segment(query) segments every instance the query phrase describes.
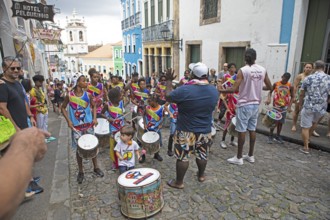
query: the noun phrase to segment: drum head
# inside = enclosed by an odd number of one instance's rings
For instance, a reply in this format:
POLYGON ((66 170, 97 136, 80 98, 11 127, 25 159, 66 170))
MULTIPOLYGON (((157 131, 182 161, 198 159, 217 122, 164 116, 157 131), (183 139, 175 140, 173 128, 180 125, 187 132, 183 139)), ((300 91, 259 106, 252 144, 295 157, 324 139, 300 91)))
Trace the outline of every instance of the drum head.
POLYGON ((134 112, 137 113, 137 111, 138 107, 136 106, 134 106, 134 112))
POLYGON ((115 141, 118 143, 120 140, 120 134, 121 136, 120 132, 117 132, 114 137, 115 141))
POLYGON ((277 120, 281 120, 282 118, 282 114, 278 111, 274 109, 267 111, 267 115, 272 119, 277 120))
POLYGON ((118 177, 118 184, 125 187, 138 187, 142 186, 147 185, 157 180, 160 176, 159 170, 158 172, 157 170, 150 168, 139 168, 137 169, 133 169, 125 172, 118 177), (134 184, 134 182, 141 178, 148 173, 152 173, 152 175, 144 180, 138 184, 134 184), (126 177, 126 174, 129 172, 133 172, 131 173, 138 172, 136 178, 131 179, 126 177), (140 174, 142 175, 138 175, 138 174, 140 174))
POLYGON ((140 120, 139 118, 138 124, 140 128, 144 129, 144 122, 142 117, 140 120))
POLYGON ((231 121, 232 124, 236 126, 237 121, 236 117, 233 117, 231 121))
POLYGON ((78 146, 83 149, 86 150, 90 150, 96 147, 97 147, 98 144, 98 140, 96 136, 91 134, 84 134, 86 135, 82 135, 78 140, 78 146))
POLYGON ((98 124, 95 128, 94 130, 95 134, 102 135, 106 135, 110 133, 109 130, 109 124, 107 120, 108 119, 101 118, 97 118, 98 124))
POLYGON ((155 143, 160 138, 158 133, 157 132, 149 131, 142 135, 142 141, 146 143, 155 143))

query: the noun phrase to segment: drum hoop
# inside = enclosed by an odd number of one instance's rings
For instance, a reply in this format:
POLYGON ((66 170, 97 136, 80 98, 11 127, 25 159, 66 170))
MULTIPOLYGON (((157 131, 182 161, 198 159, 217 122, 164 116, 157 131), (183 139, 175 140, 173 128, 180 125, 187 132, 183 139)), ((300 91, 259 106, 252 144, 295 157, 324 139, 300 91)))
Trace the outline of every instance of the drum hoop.
MULTIPOLYGON (((124 178, 120 178, 122 174, 118 177, 117 181, 117 185, 118 184, 124 187, 129 188, 134 188, 143 187, 153 183, 157 180, 161 178, 161 175, 159 171, 155 169, 149 168, 142 168, 147 173, 153 172, 152 173, 154 174, 152 175, 157 175, 158 173, 158 175, 157 179, 156 179, 150 183, 149 183, 145 185, 127 186, 123 185, 119 183, 119 179, 121 179, 125 180, 125 176, 124 178)), ((131 171, 132 172, 141 170, 141 168, 136 168, 133 169, 128 171, 131 171)))
POLYGON ((145 133, 144 133, 141 138, 143 142, 148 143, 146 144, 151 144, 155 143, 160 140, 160 137, 158 133, 153 131, 149 131, 145 133), (149 142, 145 142, 143 138, 146 134, 148 134, 149 133, 153 133, 157 134, 158 139, 154 142, 150 143, 149 142))
POLYGON ((281 120, 282 119, 282 115, 281 112, 275 109, 270 109, 272 110, 267 110, 267 111, 266 115, 270 118, 274 120, 281 120), (275 113, 275 117, 276 117, 278 118, 274 118, 268 113, 273 112, 275 113))
POLYGON ((83 135, 78 139, 77 144, 80 149, 85 150, 93 150, 98 147, 99 143, 99 141, 97 137, 95 135, 91 134, 85 134, 83 135), (79 140, 83 137, 86 136, 84 137, 89 136, 90 136, 96 139, 97 140, 96 145, 95 147, 88 149, 86 149, 80 146, 79 144, 79 140))

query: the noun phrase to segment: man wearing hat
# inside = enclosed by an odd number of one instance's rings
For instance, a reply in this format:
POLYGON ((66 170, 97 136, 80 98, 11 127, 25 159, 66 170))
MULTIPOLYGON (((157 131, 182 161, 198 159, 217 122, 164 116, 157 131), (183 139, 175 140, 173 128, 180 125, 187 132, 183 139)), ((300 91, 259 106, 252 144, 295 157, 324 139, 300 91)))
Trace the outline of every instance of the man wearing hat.
POLYGON ((176 77, 173 70, 167 70, 166 75, 167 80, 166 99, 169 102, 177 104, 178 108, 177 129, 174 135, 174 139, 175 155, 177 159, 176 166, 176 179, 168 181, 168 186, 180 189, 184 188, 183 180, 186 172, 189 166, 189 162, 188 157, 190 153, 190 148, 194 148, 196 157, 196 161, 198 168, 198 181, 202 182, 205 181, 205 177, 204 173, 207 163, 208 147, 211 142, 212 113, 217 103, 218 97, 218 93, 215 87, 208 82, 208 67, 202 63, 193 63, 189 65, 191 72, 191 80, 184 85, 174 90, 172 88, 172 80, 176 77))

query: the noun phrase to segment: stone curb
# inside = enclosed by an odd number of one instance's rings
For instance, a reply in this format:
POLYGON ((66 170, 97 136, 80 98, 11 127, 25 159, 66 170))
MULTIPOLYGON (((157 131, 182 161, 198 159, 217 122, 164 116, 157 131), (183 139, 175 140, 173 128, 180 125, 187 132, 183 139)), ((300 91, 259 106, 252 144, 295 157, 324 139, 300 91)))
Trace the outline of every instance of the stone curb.
POLYGON ((68 147, 67 149, 68 141, 68 128, 66 122, 62 117, 61 123, 60 132, 59 132, 58 149, 57 151, 55 165, 50 197, 49 206, 47 217, 48 220, 58 219, 59 220, 67 219, 71 219, 70 208, 70 200, 69 177, 69 170, 68 147))
MULTIPOLYGON (((296 144, 303 146, 304 145, 303 141, 286 135, 284 133, 280 135, 283 139, 283 140, 296 144)), ((330 153, 330 148, 326 147, 323 146, 323 145, 315 143, 312 140, 309 145, 312 148, 318 150, 324 151, 330 153)), ((269 130, 265 130, 257 127, 256 132, 264 135, 269 136, 269 130)))

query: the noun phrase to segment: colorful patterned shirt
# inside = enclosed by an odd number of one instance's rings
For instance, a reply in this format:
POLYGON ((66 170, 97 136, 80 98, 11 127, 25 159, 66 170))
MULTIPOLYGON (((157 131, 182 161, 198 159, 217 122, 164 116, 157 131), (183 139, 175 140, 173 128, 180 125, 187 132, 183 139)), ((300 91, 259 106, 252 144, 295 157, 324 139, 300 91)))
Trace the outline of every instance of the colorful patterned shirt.
POLYGON ((157 131, 159 126, 163 119, 163 117, 164 107, 160 105, 158 109, 154 109, 150 106, 146 106, 146 122, 148 130, 153 131, 157 131))
POLYGON ((96 86, 94 86, 90 83, 89 83, 87 88, 87 92, 92 95, 95 106, 96 104, 97 113, 101 113, 103 106, 103 94, 104 96, 103 89, 103 84, 98 82, 96 86))
POLYGON ((83 95, 80 97, 76 96, 72 90, 69 94, 69 115, 71 122, 72 120, 73 125, 77 130, 82 131, 88 130, 89 128, 93 126, 93 118, 90 104, 90 100, 86 91, 84 91, 83 95))
POLYGON ((112 119, 116 119, 116 120, 110 123, 109 122, 110 133, 113 135, 119 131, 124 125, 124 118, 122 117, 124 114, 124 103, 121 99, 118 106, 113 105, 109 100, 108 105, 108 113, 110 118, 112 119))
POLYGON ((328 97, 330 94, 330 76, 326 74, 322 71, 319 71, 305 78, 302 84, 302 85, 301 89, 305 91, 305 95, 303 107, 304 108, 313 112, 317 112, 323 114, 327 113, 326 112, 328 101, 328 97))
POLYGON ((291 83, 289 82, 285 83, 287 84, 282 84, 281 81, 279 81, 275 83, 274 96, 273 103, 275 107, 286 107, 289 105, 291 97, 291 93, 290 89, 291 87, 291 83))

